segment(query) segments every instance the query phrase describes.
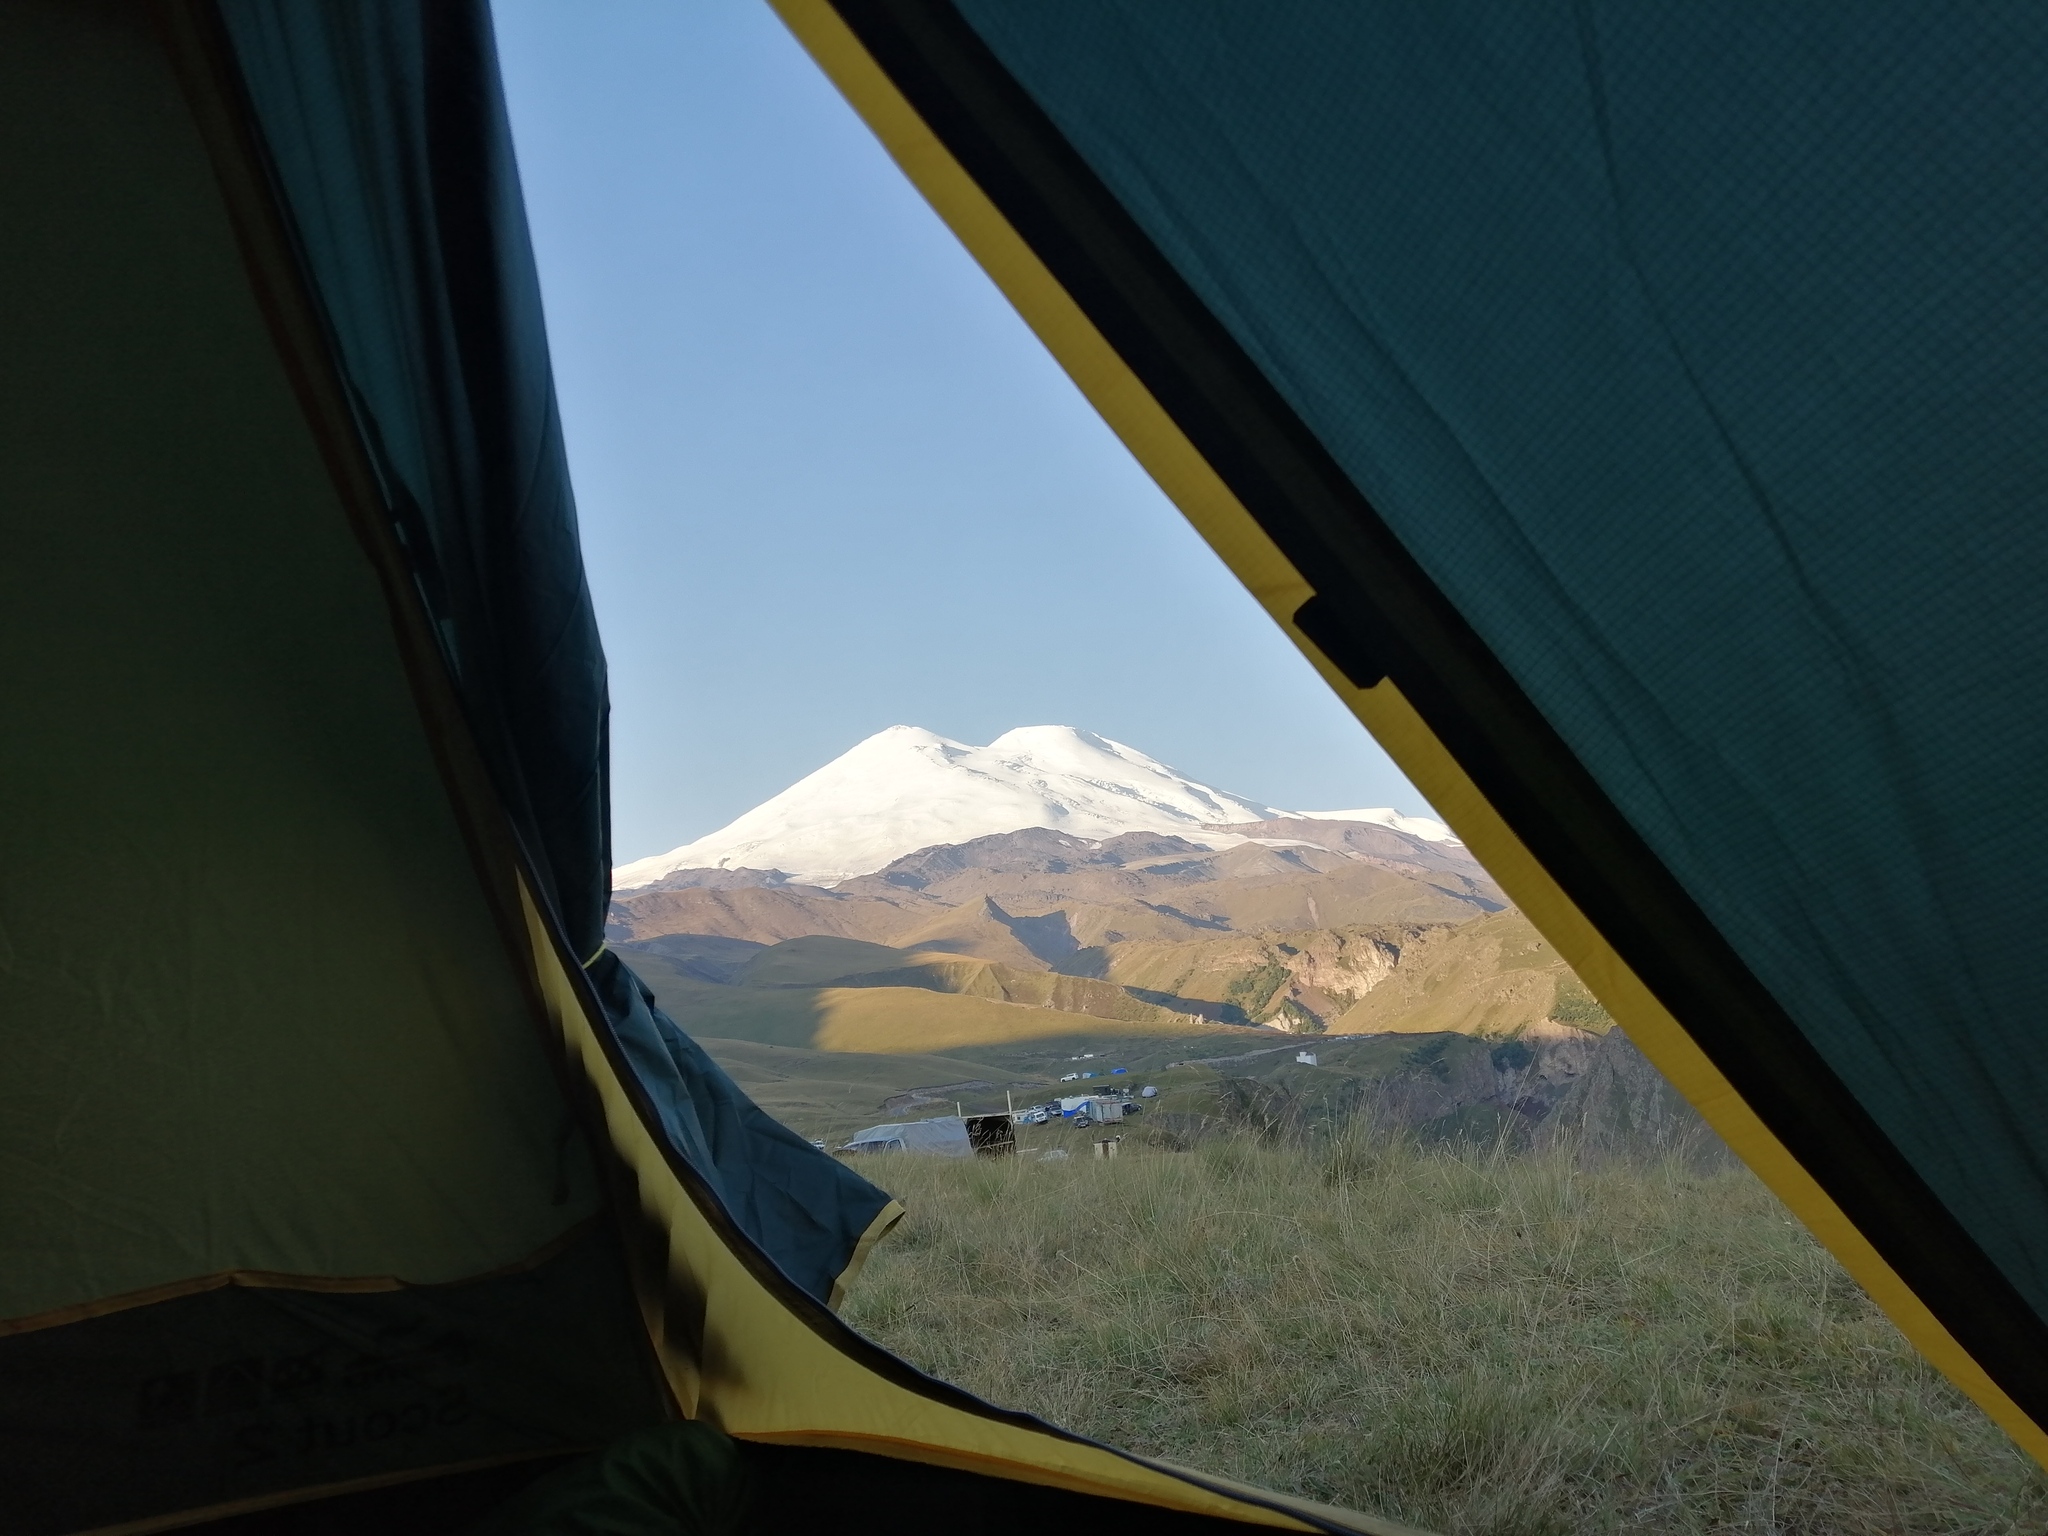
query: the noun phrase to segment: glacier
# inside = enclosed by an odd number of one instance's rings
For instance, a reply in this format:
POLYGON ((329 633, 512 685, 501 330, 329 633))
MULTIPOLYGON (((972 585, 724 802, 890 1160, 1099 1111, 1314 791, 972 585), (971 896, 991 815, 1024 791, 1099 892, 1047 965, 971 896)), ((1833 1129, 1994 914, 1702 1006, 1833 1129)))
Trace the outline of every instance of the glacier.
POLYGON ((984 747, 961 743, 921 728, 896 725, 868 737, 834 760, 720 829, 674 850, 618 866, 613 875, 614 891, 639 890, 682 868, 775 870, 800 883, 826 886, 876 870, 917 849, 1039 826, 1092 841, 1138 831, 1176 834, 1214 849, 1235 846, 1243 836, 1206 829, 1293 817, 1368 820, 1432 840, 1450 840, 1448 829, 1428 818, 1403 816, 1388 808, 1354 812, 1290 812, 1200 783, 1125 744, 1067 725, 1011 729, 984 747))

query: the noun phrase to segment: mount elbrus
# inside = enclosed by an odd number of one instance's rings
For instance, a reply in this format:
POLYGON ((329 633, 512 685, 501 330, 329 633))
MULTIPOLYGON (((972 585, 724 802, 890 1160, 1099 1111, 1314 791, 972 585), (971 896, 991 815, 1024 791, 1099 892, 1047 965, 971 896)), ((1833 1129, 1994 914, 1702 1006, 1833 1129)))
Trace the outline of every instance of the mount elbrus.
POLYGON ((1607 1052, 1607 1076, 1638 1067, 1626 1041, 1598 1042, 1608 1021, 1583 987, 1441 822, 1386 809, 1294 813, 1205 785, 1127 746, 1067 726, 1015 729, 982 748, 898 726, 878 734, 716 833, 617 870, 609 937, 669 1009, 765 1105, 812 1132, 836 1132, 893 1105, 1004 1104, 998 1083, 1024 1092, 1109 1061, 1199 1078, 1197 1096, 1246 1113, 1269 1114, 1278 1076, 1297 1070, 1287 1036, 1316 1036, 1315 1093, 1421 1124, 1541 1120, 1607 1052))
POLYGON ((858 1050, 875 1031, 849 1023, 904 1001, 852 994, 925 992, 911 1011, 936 1033, 904 1041, 907 1026, 886 1029, 894 1049, 998 1032, 1043 1034, 1079 1017, 1147 1030, 1256 1025, 1306 1032, 1427 1029, 1505 1036, 1569 1009, 1576 984, 1442 823, 1392 809, 1292 813, 1202 784, 1129 747, 1067 726, 1017 729, 980 748, 901 725, 879 733, 724 828, 674 851, 619 868, 610 934, 685 1024, 700 1033, 810 1044, 829 1035, 858 1050), (1040 1016, 1001 1020, 980 1004, 1022 1004, 1040 1016), (792 1011, 791 987, 830 995, 792 1011))
MULTIPOLYGON (((1046 726, 1014 729, 981 748, 913 727, 895 726, 878 733, 720 830, 664 854, 629 863, 614 872, 614 889, 623 892, 663 883, 709 884, 698 872, 756 870, 806 884, 827 885, 876 871, 920 849, 1037 827, 1095 841, 1131 832, 1183 834, 1209 849, 1233 846, 1244 838, 1212 829, 1289 817, 1290 813, 1200 783, 1129 747, 1072 727, 1046 726)), ((1300 814, 1385 824, 1423 841, 1448 842, 1451 834, 1439 821, 1381 810, 1300 814)))

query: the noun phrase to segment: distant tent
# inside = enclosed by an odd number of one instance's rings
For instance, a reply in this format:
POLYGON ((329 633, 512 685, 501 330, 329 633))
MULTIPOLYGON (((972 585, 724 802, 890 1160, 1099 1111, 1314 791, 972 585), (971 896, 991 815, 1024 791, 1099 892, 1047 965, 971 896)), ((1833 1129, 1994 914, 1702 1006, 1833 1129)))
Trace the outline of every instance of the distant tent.
POLYGON ((910 1152, 951 1157, 967 1157, 973 1153, 966 1121, 960 1116, 945 1116, 922 1121, 878 1125, 856 1134, 842 1149, 853 1153, 910 1152))
POLYGON ((1881 0, 1843 6, 1413 5, 1357 0, 1202 6, 1154 0, 776 0, 783 16, 1137 456, 1660 1069, 1812 1228, 1924 1352, 2037 1457, 2048 1444, 2048 1052, 2042 1049, 2039 940, 2048 916, 2048 346, 2048 9, 1881 0))

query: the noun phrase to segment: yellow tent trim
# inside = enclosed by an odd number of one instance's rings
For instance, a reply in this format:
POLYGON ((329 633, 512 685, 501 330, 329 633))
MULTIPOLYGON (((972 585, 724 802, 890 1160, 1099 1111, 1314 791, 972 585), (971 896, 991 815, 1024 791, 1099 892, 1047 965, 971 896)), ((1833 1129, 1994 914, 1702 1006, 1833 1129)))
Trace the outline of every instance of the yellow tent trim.
POLYGON ((875 1245, 908 1213, 900 1203, 892 1199, 877 1214, 857 1242, 851 1258, 834 1282, 828 1304, 833 1311, 838 1311, 868 1260, 875 1245))
POLYGON ((1313 590, 989 199, 927 126, 826 0, 769 0, 781 18, 1144 468, 1248 589, 1664 1076, 1821 1241, 1917 1348, 2026 1450, 2048 1466, 2048 1436, 2005 1394, 1879 1255, 1537 862, 1391 681, 1366 690, 1352 686, 1291 621, 1313 590))
POLYGON ((710 1421, 738 1438, 863 1451, 1285 1530, 1314 1531, 1318 1526, 1285 1511, 1289 1505, 1372 1536, 1411 1536, 1403 1527, 1253 1489, 1239 1494, 1212 1477, 1164 1470, 1122 1452, 965 1410, 879 1374, 796 1313, 733 1250, 684 1185, 624 1085, 523 881, 521 896, 541 999, 576 1079, 591 1085, 607 1136, 625 1171, 619 1196, 650 1241, 628 1243, 642 1316, 670 1391, 684 1416, 710 1421))

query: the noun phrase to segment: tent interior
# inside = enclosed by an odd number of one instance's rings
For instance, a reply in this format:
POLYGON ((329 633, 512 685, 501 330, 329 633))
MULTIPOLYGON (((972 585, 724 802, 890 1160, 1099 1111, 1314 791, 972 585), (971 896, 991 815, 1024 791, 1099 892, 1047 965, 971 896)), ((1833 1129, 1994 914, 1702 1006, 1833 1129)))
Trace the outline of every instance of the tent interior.
MULTIPOLYGON (((887 1194, 757 1110, 602 944, 608 859, 604 664, 584 580, 532 262, 483 0, 5 0, 0 5, 5 722, 0 753, 0 1528, 13 1536, 170 1529, 458 1531, 589 1450, 695 1420, 733 1436, 755 1494, 748 1529, 880 1527, 914 1499, 976 1521, 1115 1517, 1133 1530, 1397 1530, 1386 1522, 1130 1456, 928 1378, 842 1324, 835 1305, 900 1210, 887 1194)), ((2047 297, 2039 273, 2048 19, 1887 3, 1827 17, 1596 6, 1433 9, 1291 0, 1280 11, 981 0, 780 0, 784 19, 1156 478, 1655 1062, 1939 1367, 2030 1452, 2048 1450, 2048 1157, 2033 981, 2041 751, 2047 297)))

